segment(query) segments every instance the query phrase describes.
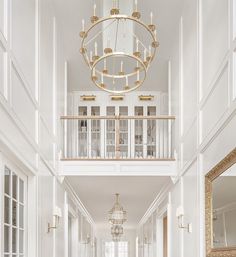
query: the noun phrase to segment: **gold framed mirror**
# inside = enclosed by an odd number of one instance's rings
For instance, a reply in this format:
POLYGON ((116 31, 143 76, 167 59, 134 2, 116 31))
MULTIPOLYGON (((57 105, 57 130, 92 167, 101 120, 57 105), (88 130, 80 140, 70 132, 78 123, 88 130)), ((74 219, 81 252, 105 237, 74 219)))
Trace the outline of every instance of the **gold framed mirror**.
POLYGON ((206 257, 236 257, 236 148, 231 152, 219 163, 205 176, 205 222, 206 244, 206 257))

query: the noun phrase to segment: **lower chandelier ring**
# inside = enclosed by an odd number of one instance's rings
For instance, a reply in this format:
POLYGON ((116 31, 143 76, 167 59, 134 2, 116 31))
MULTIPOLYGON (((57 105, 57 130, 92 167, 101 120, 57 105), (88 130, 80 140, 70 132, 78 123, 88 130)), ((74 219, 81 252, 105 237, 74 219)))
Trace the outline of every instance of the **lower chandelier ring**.
POLYGON ((131 54, 129 54, 121 52, 114 52, 109 54, 108 54, 98 58, 91 66, 91 76, 92 80, 97 87, 109 93, 115 94, 119 94, 131 92, 131 91, 135 90, 141 86, 145 80, 147 75, 148 66, 139 58, 131 54), (113 74, 99 70, 100 69, 96 68, 99 64, 100 63, 106 59, 114 57, 115 58, 120 57, 129 58, 135 61, 135 63, 139 62, 139 65, 140 69, 136 69, 132 72, 125 74, 113 74), (142 79, 137 79, 133 85, 134 86, 128 85, 124 85, 124 89, 122 90, 115 90, 107 88, 105 83, 104 83, 103 79, 100 80, 100 84, 97 75, 104 78, 109 78, 115 80, 120 79, 124 79, 127 77, 129 78, 134 76, 138 76, 138 73, 142 74, 143 73, 144 74, 142 79))

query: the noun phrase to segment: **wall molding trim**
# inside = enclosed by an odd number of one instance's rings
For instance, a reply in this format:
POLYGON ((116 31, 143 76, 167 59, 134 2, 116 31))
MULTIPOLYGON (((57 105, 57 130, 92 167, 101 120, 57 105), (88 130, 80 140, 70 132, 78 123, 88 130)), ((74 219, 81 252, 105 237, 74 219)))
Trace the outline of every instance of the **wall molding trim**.
POLYGON ((173 186, 172 182, 170 182, 162 188, 158 194, 155 199, 151 204, 144 215, 139 222, 137 227, 140 228, 147 220, 152 214, 154 212, 157 210, 158 210, 158 206, 166 199, 168 198, 168 194, 171 189, 173 186))
POLYGON ((78 209, 84 217, 86 217, 88 221, 91 225, 95 226, 95 223, 92 217, 76 193, 72 187, 68 182, 66 178, 65 178, 63 183, 64 187, 69 195, 70 196, 70 200, 74 202, 74 203, 78 208, 78 209))

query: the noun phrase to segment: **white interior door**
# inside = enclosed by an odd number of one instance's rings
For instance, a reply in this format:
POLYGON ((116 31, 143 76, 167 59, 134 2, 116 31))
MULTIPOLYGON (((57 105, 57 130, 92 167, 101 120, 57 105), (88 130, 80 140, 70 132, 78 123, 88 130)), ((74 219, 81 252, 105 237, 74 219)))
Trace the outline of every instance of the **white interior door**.
POLYGON ((4 211, 3 216, 3 249, 4 257, 26 257, 27 255, 27 197, 27 177, 15 167, 9 163, 4 163, 1 167, 3 170, 3 197, 2 206, 4 211))

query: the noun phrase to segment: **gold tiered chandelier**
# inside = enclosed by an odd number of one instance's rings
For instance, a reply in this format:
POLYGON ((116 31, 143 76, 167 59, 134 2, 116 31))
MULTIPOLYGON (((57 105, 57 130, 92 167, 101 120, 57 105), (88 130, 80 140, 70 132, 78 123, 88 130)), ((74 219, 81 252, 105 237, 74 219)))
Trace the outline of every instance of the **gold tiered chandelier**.
POLYGON ((80 33, 82 40, 80 51, 91 72, 91 79, 98 88, 113 94, 123 94, 134 90, 140 87, 146 79, 147 72, 155 56, 157 48, 159 45, 157 38, 156 26, 153 23, 153 13, 150 13, 150 24, 146 24, 140 20, 141 14, 138 9, 138 2, 135 0, 133 13, 129 17, 129 15, 120 14, 120 5, 119 0, 113 0, 109 15, 106 17, 98 17, 96 13, 96 4, 94 4, 93 13, 90 19, 91 23, 87 29, 85 29, 85 20, 82 20, 82 30, 80 33), (138 32, 141 33, 139 37, 138 32))
POLYGON ((119 195, 120 194, 116 193, 116 201, 113 207, 112 208, 109 212, 109 221, 112 226, 111 229, 111 233, 113 241, 119 241, 121 237, 123 234, 123 224, 127 219, 127 214, 124 210, 119 201, 119 195))

